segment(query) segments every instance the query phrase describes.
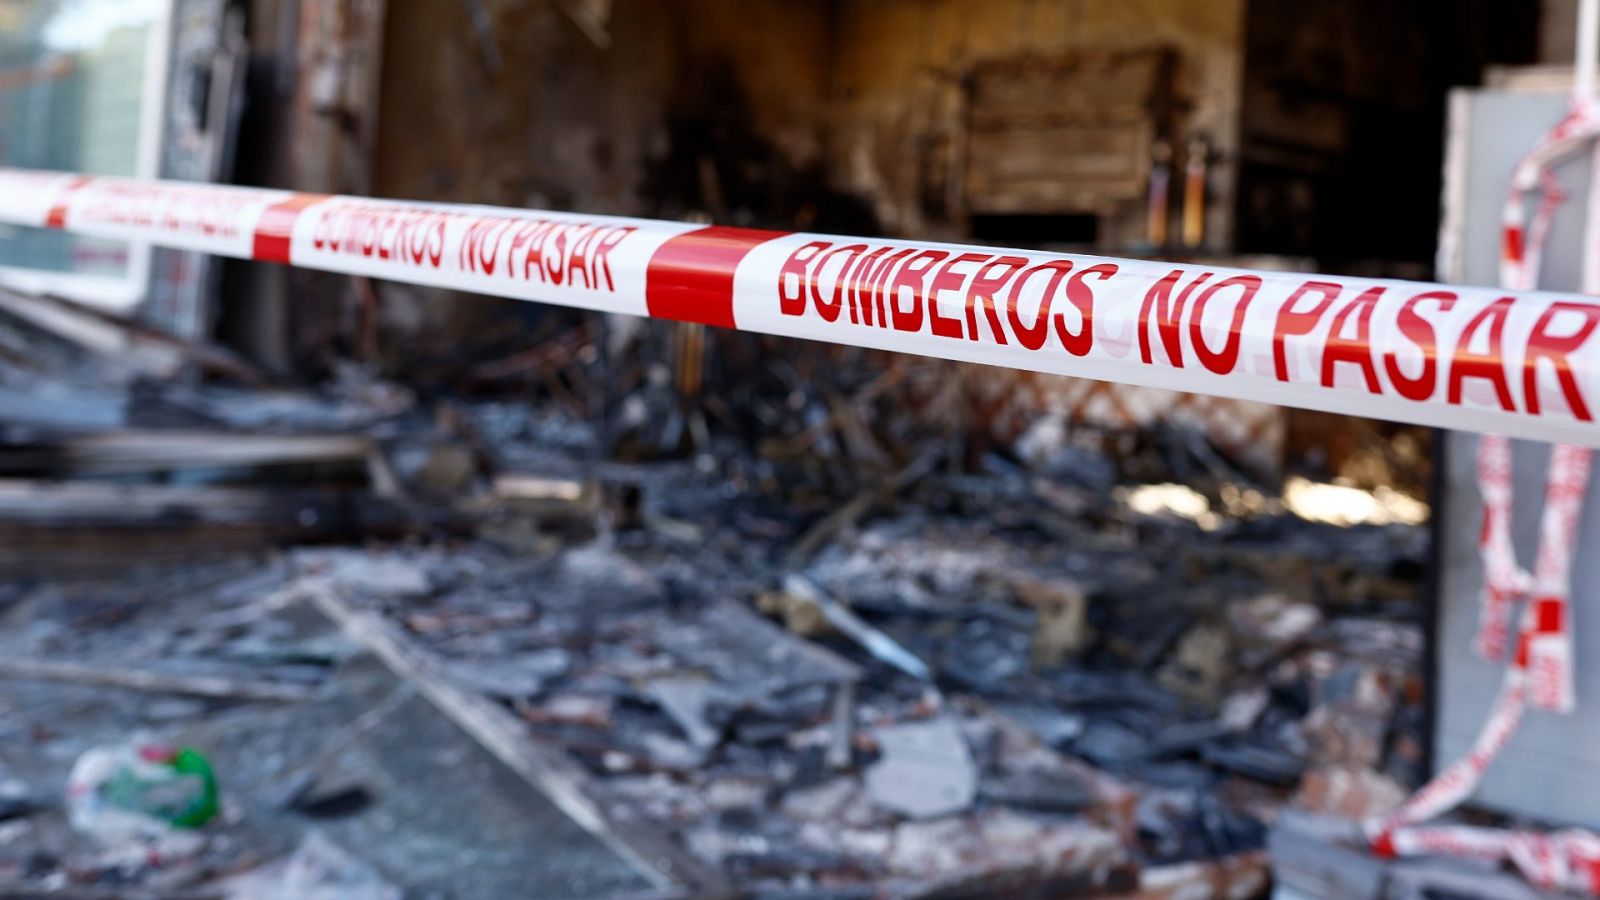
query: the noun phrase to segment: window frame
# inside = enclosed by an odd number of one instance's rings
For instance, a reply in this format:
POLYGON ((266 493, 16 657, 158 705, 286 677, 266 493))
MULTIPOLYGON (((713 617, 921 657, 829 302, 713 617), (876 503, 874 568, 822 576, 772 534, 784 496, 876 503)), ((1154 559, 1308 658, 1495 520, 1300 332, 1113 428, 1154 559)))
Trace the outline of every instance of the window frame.
MULTIPOLYGON (((0 286, 23 292, 59 296, 114 313, 131 313, 148 296, 153 266, 153 248, 149 243, 127 242, 129 260, 121 276, 92 275, 0 265, 0 286)), ((159 178, 165 140, 168 97, 172 63, 174 7, 177 0, 156 0, 157 9, 151 25, 143 67, 140 119, 134 178, 159 178)))

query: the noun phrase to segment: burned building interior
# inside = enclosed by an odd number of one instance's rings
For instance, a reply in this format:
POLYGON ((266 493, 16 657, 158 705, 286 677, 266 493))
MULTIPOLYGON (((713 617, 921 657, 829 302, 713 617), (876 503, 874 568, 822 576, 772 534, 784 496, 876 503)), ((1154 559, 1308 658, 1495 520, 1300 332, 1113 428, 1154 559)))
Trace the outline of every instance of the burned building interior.
MULTIPOLYGON (((1355 822, 1396 807, 1447 762, 1436 754, 1440 432, 1424 426, 481 296, 473 293, 156 248, 138 265, 119 242, 48 243, 0 225, 0 270, 106 255, 138 284, 133 302, 84 300, 68 281, 0 282, 0 895, 24 897, 904 897, 1361 897, 1380 862, 1284 822, 1355 822), (220 808, 202 827, 137 832, 70 794, 91 753, 132 741, 196 748, 214 769, 220 808)), ((1348 0, 462 0, 0 0, 0 166, 91 171, 124 42, 164 29, 144 96, 160 98, 144 176, 282 189, 1367 277, 1437 281, 1451 91, 1571 67, 1574 0, 1523 3, 1348 0), (68 21, 93 44, 62 51, 68 21)), ((1544 897, 1507 866, 1386 872, 1388 897, 1544 897)), ((1527 813, 1486 805, 1471 822, 1522 822, 1527 813)))

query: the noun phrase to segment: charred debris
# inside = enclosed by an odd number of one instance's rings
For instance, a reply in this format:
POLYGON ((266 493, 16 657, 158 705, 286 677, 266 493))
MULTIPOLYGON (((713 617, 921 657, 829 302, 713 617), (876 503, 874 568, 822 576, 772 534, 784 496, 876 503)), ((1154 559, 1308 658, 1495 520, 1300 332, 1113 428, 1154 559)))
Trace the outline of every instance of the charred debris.
POLYGON ((997 429, 1005 412, 975 401, 980 368, 671 326, 562 314, 539 316, 514 340, 415 358, 387 380, 376 363, 329 362, 318 385, 285 387, 223 350, 141 331, 50 299, 0 297, 0 745, 0 892, 81 896, 269 896, 263 865, 349 878, 368 896, 488 895, 535 877, 554 896, 943 897, 1042 896, 1251 897, 1268 891, 1267 832, 1287 809, 1355 819, 1398 802, 1425 772, 1420 589, 1428 545, 1419 502, 1390 498, 1358 524, 1331 524, 1296 514, 1278 475, 1245 469, 1192 430, 997 429), (213 754, 225 811, 194 852, 169 859, 86 843, 65 824, 57 790, 74 756, 113 732, 154 732, 213 754))

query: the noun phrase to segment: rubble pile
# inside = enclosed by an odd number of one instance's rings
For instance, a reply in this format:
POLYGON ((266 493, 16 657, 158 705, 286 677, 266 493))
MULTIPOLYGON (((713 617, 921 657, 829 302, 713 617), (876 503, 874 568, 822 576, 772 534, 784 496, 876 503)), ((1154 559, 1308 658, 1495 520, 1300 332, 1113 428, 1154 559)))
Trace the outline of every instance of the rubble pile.
MULTIPOLYGON (((29 535, 0 564, 16 574, 0 597, 0 677, 32 688, 0 699, 0 768, 20 746, 36 747, 29 784, 41 785, 99 737, 71 716, 48 721, 59 694, 93 682, 144 697, 115 717, 125 727, 176 733, 203 750, 230 717, 266 715, 313 746, 243 773, 237 752, 218 759, 224 814, 193 860, 104 865, 65 836, 47 790, 1 812, 0 885, 226 885, 227 896, 263 896, 261 864, 298 873, 337 861, 374 897, 416 887, 393 855, 377 861, 360 825, 411 786, 350 755, 363 719, 444 717, 633 867, 698 897, 1258 896, 1267 889, 1266 832, 1288 806, 1355 819, 1397 802, 1423 775, 1421 582, 1428 540, 1421 525, 1311 522, 1189 433, 1150 432, 1117 454, 1118 439, 1069 430, 1002 443, 867 426, 860 394, 820 397, 832 382, 793 373, 782 408, 765 387, 710 418, 796 416, 807 425, 754 439, 645 390, 613 401, 617 417, 589 417, 561 402, 419 395, 352 373, 319 394, 136 377, 118 379, 114 417, 7 421, 0 444, 0 531, 29 535), (90 589, 63 578, 61 564, 90 559, 104 571, 90 589), (357 684, 371 668, 405 689, 398 700, 357 684)), ((589 872, 588 894, 632 889, 589 872)), ((463 790, 458 802, 505 803, 463 790)))
POLYGON ((652 497, 671 498, 660 517, 697 524, 698 536, 642 526, 518 565, 428 557, 439 584, 427 599, 366 598, 471 683, 481 685, 588 768, 604 797, 676 834, 692 852, 754 890, 923 890, 1017 876, 1106 888, 1136 883, 1141 868, 1243 855, 1262 847, 1267 822, 1298 791, 1331 811, 1328 783, 1355 780, 1381 785, 1396 797, 1421 774, 1420 629, 1405 617, 1426 542, 1414 527, 1340 529, 1292 520, 1236 522, 1208 531, 1186 520, 1144 516, 1082 494, 1083 516, 1051 518, 1047 501, 1031 510, 1010 475, 931 475, 883 514, 842 531, 799 570, 786 570, 782 524, 730 497, 688 511, 683 494, 662 486, 645 489, 645 521, 657 515, 652 497), (754 532, 711 522, 767 521, 754 532), (1049 849, 1059 844, 1080 849, 1061 859, 1049 849))

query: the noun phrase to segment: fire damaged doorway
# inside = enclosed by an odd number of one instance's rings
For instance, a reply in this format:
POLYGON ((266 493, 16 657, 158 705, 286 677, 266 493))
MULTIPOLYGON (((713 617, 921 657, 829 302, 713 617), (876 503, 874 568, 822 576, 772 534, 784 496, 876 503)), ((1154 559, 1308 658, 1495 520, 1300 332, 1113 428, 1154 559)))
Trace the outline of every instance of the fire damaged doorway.
MULTIPOLYGON (((1441 484, 1464 477, 1432 428, 1275 406, 1319 395, 1341 353, 1379 352, 1330 325, 1332 294, 1293 336, 1276 328, 1293 287, 1331 278, 1349 303, 1381 278, 1459 279, 1435 270, 1447 91, 1546 56, 1549 11, 1496 4, 964 0, 469 0, 254 0, 229 6, 246 32, 240 155, 220 181, 297 193, 226 193, 254 215, 189 335, 110 313, 41 294, 0 294, 0 895, 453 896, 847 898, 1254 898, 1288 887, 1312 897, 1508 891, 1518 876, 1443 860, 1394 862, 1373 854, 1362 825, 1396 808, 1436 770, 1433 582, 1441 484), (1213 336, 1200 310, 1222 285, 1237 317, 1213 336), (1291 379, 1282 347, 1299 338, 1309 364, 1291 379), (1129 383, 1056 375, 1161 371, 1129 383)), ((92 215, 49 203, 39 222, 82 226, 92 215)), ((21 19, 0 0, 0 54, 21 19)), ((166 226, 132 202, 127 228, 166 226)), ((76 203, 108 183, 71 179, 76 203)))

